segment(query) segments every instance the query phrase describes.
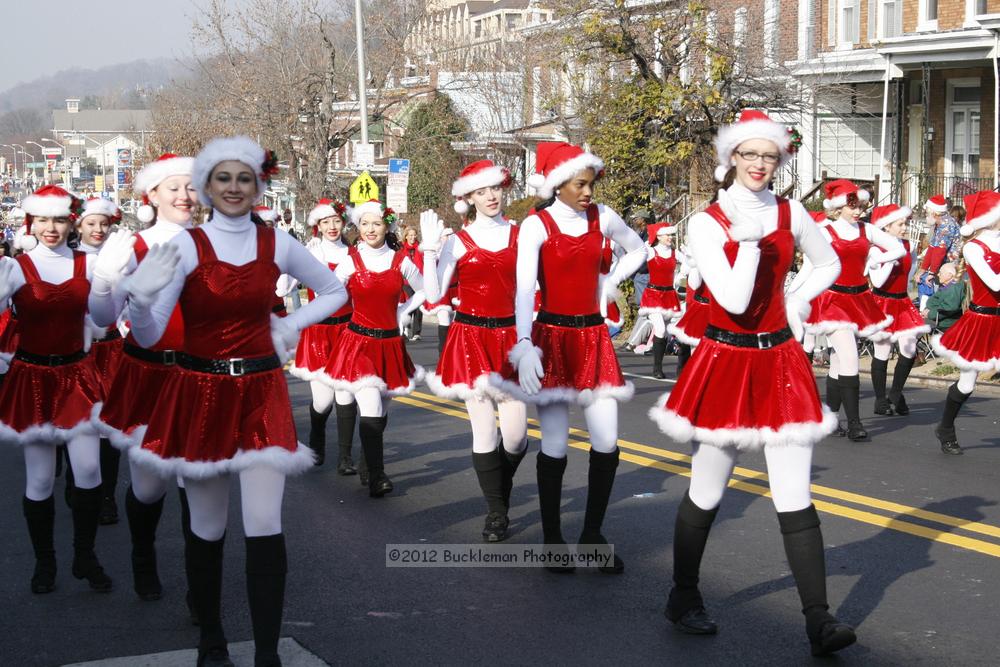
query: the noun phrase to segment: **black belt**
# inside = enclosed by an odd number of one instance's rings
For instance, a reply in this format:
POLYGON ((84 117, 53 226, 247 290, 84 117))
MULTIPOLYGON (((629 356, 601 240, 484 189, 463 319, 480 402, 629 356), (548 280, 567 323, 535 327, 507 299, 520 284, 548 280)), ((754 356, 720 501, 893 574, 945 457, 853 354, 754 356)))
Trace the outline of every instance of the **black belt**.
POLYGON ((841 293, 848 294, 860 294, 866 292, 869 288, 867 284, 852 286, 845 286, 834 284, 829 287, 830 290, 841 293))
POLYGON ((604 324, 604 317, 599 313, 595 313, 583 315, 564 315, 551 313, 540 309, 537 316, 537 321, 541 323, 556 326, 578 328, 585 328, 604 324))
POLYGON ((348 314, 337 317, 328 317, 318 323, 318 324, 323 325, 336 325, 345 323, 350 321, 352 317, 352 313, 348 313, 348 314))
POLYGON ((710 304, 710 300, 706 297, 695 294, 693 298, 696 302, 707 305, 710 304))
POLYGON ((905 292, 890 292, 876 287, 872 287, 872 292, 877 296, 885 298, 898 299, 903 299, 908 298, 908 293, 904 291, 905 292))
POLYGON ((93 342, 109 342, 121 339, 122 336, 119 330, 116 327, 109 330, 102 338, 98 339, 93 342))
POLYGON ((455 322, 491 329, 515 326, 516 320, 515 316, 501 317, 484 317, 476 316, 459 311, 455 315, 455 322))
POLYGON ((706 327, 704 335, 708 338, 731 346, 762 349, 768 349, 792 339, 793 335, 789 326, 775 332, 761 333, 741 333, 733 332, 710 325, 706 327))
POLYGON ((654 289, 652 290, 667 292, 673 291, 676 289, 672 286, 657 285, 651 283, 647 285, 647 289, 654 289))
POLYGON ((179 353, 173 350, 155 351, 139 347, 126 342, 123 346, 124 353, 130 356, 145 362, 168 366, 174 366, 178 361, 179 353))
POLYGON ((82 350, 66 355, 40 355, 17 349, 14 354, 15 359, 34 365, 53 367, 74 363, 83 359, 86 357, 86 353, 82 350))
POLYGON ((221 375, 240 376, 268 371, 281 368, 282 364, 277 355, 253 358, 207 359, 196 357, 182 353, 177 356, 177 364, 187 370, 204 373, 221 375))
POLYGON ((387 339, 401 336, 399 330, 395 328, 391 329, 380 329, 365 327, 351 320, 348 324, 348 329, 363 336, 379 339, 387 339))
POLYGON ((1000 307, 988 307, 980 306, 974 303, 969 303, 969 310, 976 313, 980 314, 991 315, 1000 315, 1000 307))
POLYGON ((282 304, 277 304, 272 307, 272 313, 278 314, 282 313, 286 311, 286 307, 284 303, 280 303, 282 304))

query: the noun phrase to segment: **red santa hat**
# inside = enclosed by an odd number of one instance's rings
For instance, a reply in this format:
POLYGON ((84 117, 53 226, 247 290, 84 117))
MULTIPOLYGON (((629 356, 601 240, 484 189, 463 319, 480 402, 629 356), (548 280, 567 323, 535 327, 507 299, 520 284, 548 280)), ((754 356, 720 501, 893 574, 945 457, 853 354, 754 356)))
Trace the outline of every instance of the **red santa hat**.
POLYGON ((346 206, 342 201, 335 199, 321 199, 310 212, 307 219, 307 224, 312 227, 316 227, 320 220, 330 217, 338 217, 342 220, 346 221, 348 211, 346 206))
POLYGON ((555 189, 572 178, 578 173, 588 168, 593 169, 598 177, 603 173, 604 163, 601 159, 577 146, 564 142, 539 142, 536 151, 536 172, 527 178, 527 185, 536 189, 538 195, 545 199, 553 196, 555 189))
POLYGON ((182 157, 172 153, 164 153, 154 161, 146 165, 142 169, 135 177, 133 184, 133 191, 141 196, 143 203, 137 211, 136 216, 141 222, 146 223, 152 222, 155 218, 155 212, 149 201, 148 194, 166 179, 175 176, 192 174, 194 163, 194 158, 188 157, 182 157))
POLYGON ((870 221, 876 228, 881 229, 896 221, 909 218, 912 213, 912 209, 894 204, 875 207, 872 211, 870 221))
POLYGON ((113 223, 120 221, 122 217, 121 209, 111 200, 100 198, 92 198, 85 201, 80 220, 92 215, 101 215, 106 217, 113 223))
POLYGON ((772 120, 763 111, 748 109, 742 111, 736 122, 720 128, 714 142, 717 152, 718 164, 714 174, 717 181, 722 182, 732 165, 732 155, 738 146, 748 140, 759 139, 770 141, 776 145, 781 156, 779 166, 784 165, 794 152, 791 132, 787 127, 772 120))
POLYGON ((227 161, 237 161, 251 168, 255 173, 257 180, 257 193, 255 202, 259 202, 263 197, 271 177, 277 172, 277 161, 273 152, 264 150, 256 141, 247 136, 218 137, 208 142, 195 158, 192 173, 192 180, 201 203, 209 206, 213 204, 207 192, 207 185, 210 174, 218 164, 227 161))
POLYGON ((356 206, 350 209, 350 220, 355 226, 359 225, 362 217, 367 214, 373 214, 379 216, 387 225, 389 231, 395 231, 397 216, 393 209, 384 207, 380 201, 375 199, 371 199, 356 206))
POLYGON ((273 209, 264 205, 254 206, 253 212, 262 220, 266 222, 274 222, 277 217, 277 212, 273 209))
POLYGON ((27 218, 26 224, 30 224, 30 217, 47 217, 51 218, 68 217, 74 221, 80 210, 80 200, 64 189, 55 185, 45 185, 24 199, 22 206, 27 218))
POLYGON ((464 196, 482 188, 498 186, 504 188, 510 187, 512 181, 509 169, 496 165, 490 160, 480 160, 465 167, 460 174, 459 178, 452 185, 452 195, 457 198, 453 209, 462 216, 470 210, 468 204, 465 200, 464 196))
POLYGON ((946 199, 943 194, 938 194, 929 198, 924 205, 924 210, 938 213, 945 213, 948 209, 948 204, 946 199))
POLYGON ((980 191, 964 197, 964 204, 967 214, 966 223, 960 227, 960 233, 964 236, 970 236, 978 230, 990 227, 1000 219, 1000 193, 988 190, 980 191))
POLYGON ((809 214, 812 218, 817 224, 823 224, 828 223, 829 219, 824 211, 809 211, 809 214))
POLYGON ((661 235, 672 235, 676 234, 677 226, 672 226, 666 223, 655 223, 647 226, 647 233, 648 237, 651 242, 661 235))
POLYGON ((826 184, 825 189, 826 197, 823 202, 824 209, 831 211, 846 206, 851 195, 856 196, 857 200, 863 203, 869 201, 870 195, 867 191, 859 188, 856 184, 849 180, 845 179, 837 179, 826 184))

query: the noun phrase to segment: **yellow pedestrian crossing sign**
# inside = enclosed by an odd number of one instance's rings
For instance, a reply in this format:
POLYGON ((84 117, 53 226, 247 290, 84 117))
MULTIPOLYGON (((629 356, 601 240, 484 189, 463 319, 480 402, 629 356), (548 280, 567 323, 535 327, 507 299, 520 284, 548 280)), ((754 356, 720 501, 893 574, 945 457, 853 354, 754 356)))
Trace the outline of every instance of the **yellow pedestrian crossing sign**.
POLYGON ((352 204, 360 204, 373 199, 379 200, 379 189, 376 183, 368 171, 363 171, 352 183, 349 190, 349 197, 352 204))

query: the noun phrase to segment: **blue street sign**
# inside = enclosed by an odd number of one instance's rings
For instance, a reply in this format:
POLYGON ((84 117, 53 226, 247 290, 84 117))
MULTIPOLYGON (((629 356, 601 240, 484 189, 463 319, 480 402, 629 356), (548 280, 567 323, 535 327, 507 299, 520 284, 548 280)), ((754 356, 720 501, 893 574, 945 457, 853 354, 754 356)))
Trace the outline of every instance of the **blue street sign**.
POLYGON ((410 159, 405 159, 391 158, 389 161, 389 174, 408 174, 410 167, 410 159))

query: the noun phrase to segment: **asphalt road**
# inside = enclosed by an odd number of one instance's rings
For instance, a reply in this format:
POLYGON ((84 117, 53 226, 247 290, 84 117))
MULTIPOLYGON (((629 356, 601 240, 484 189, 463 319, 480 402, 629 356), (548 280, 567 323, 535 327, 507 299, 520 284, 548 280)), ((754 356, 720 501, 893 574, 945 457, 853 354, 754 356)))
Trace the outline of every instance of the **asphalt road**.
MULTIPOLYGON (((715 638, 684 636, 672 630, 661 615, 671 572, 672 523, 687 482, 689 449, 666 440, 644 414, 670 383, 635 376, 636 396, 620 410, 622 461, 604 531, 626 562, 626 573, 616 577, 585 570, 563 577, 538 569, 436 568, 386 568, 386 543, 477 543, 485 509, 470 462, 470 438, 461 405, 433 398, 424 386, 413 397, 393 402, 386 436, 387 468, 398 489, 390 497, 372 501, 354 477, 338 477, 332 465, 288 482, 284 515, 290 562, 284 633, 330 664, 606 663, 657 664, 802 664, 812 662, 774 511, 766 495, 763 456, 745 455, 713 529, 702 570, 702 590, 722 630, 715 638)), ((996 600, 1000 595, 1000 446, 995 398, 973 396, 959 422, 965 457, 942 455, 931 431, 945 391, 917 388, 906 393, 913 412, 908 418, 873 418, 870 386, 863 398, 863 413, 873 441, 859 445, 831 437, 815 448, 814 494, 823 521, 832 608, 840 618, 857 626, 860 642, 833 660, 843 665, 996 664, 996 600)), ((98 550, 117 587, 110 595, 95 594, 70 576, 71 530, 68 510, 58 503, 56 532, 60 569, 56 592, 41 597, 30 594, 31 550, 20 509, 24 472, 18 449, 1 449, 2 507, 0 526, 8 546, 2 551, 0 647, 2 665, 53 665, 190 648, 198 636, 186 618, 178 505, 172 494, 167 501, 158 543, 165 598, 141 603, 131 590, 126 523, 101 529, 98 550)), ((233 512, 228 541, 223 606, 231 642, 251 639, 244 589, 242 532, 238 512, 233 512)), ((575 414, 577 431, 565 482, 563 525, 567 539, 578 535, 586 498, 586 427, 575 414)), ((529 455, 515 482, 512 543, 541 542, 533 457, 529 455)), ((307 434, 308 386, 289 379, 301 439, 307 434)), ((431 325, 426 340, 410 346, 416 362, 433 364, 435 344, 431 325)), ((648 373, 649 357, 622 356, 624 371, 637 375, 648 373)), ((118 498, 123 498, 127 474, 124 470, 118 498)))

